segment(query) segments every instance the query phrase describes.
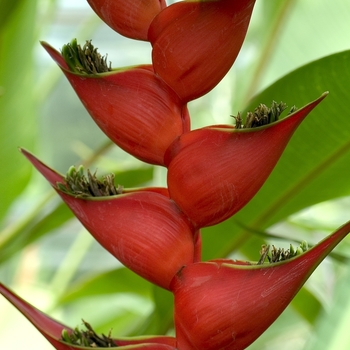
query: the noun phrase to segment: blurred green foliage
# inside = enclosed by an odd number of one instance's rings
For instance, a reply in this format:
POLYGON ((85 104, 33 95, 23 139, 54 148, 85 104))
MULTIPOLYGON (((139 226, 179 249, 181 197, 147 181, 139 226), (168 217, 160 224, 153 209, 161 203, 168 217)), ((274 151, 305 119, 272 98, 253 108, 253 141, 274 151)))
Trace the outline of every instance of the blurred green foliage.
MULTIPOLYGON (((83 316, 99 330, 106 332, 113 326, 113 334, 120 336, 156 333, 172 333, 172 295, 150 284, 123 267, 88 237, 67 209, 19 153, 17 147, 22 146, 34 151, 50 165, 64 173, 70 164, 83 162, 101 173, 116 172, 116 181, 127 187, 165 184, 165 170, 140 163, 109 143, 90 118, 57 67, 40 51, 38 39, 61 41, 59 48, 75 37, 84 39, 92 38, 102 52, 109 52, 109 58, 119 66, 149 62, 150 49, 147 45, 122 38, 104 25, 87 5, 64 12, 55 1, 0 0, 0 194, 0 279, 27 298, 27 292, 35 305, 75 327, 83 316), (46 302, 41 297, 44 293, 46 302)), ((226 256, 257 260, 261 244, 268 242, 286 244, 306 238, 311 243, 315 243, 349 218, 350 200, 349 164, 350 152, 350 93, 348 86, 350 79, 350 45, 347 35, 350 31, 350 3, 342 0, 329 2, 290 0, 283 1, 257 0, 247 39, 233 68, 221 83, 205 97, 189 105, 194 127, 230 121, 229 115, 244 109, 253 109, 259 102, 269 104, 274 100, 301 107, 328 89, 330 94, 305 121, 295 134, 275 170, 257 196, 239 213, 222 224, 203 230, 203 260, 226 256)), ((350 246, 348 239, 337 249, 338 259, 330 259, 321 265, 285 312, 269 330, 248 349, 254 350, 270 349, 346 349, 350 347, 346 325, 350 320, 349 308, 347 304, 350 246)))
POLYGON ((33 24, 36 20, 36 1, 27 2, 23 1, 1 1, 0 30, 0 114, 1 118, 0 139, 1 159, 0 176, 1 180, 0 185, 1 200, 0 207, 0 220, 4 217, 10 205, 24 189, 30 178, 31 168, 22 158, 17 149, 20 143, 25 142, 30 147, 34 147, 38 128, 36 114, 37 107, 33 92, 33 88, 35 79, 33 67, 34 67, 33 49, 35 33, 33 24))

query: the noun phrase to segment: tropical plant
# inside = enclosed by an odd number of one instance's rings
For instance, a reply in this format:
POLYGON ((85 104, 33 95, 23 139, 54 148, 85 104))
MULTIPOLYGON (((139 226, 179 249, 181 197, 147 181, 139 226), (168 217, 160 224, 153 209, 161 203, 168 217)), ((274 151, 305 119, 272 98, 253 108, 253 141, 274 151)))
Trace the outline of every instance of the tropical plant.
MULTIPOLYGON (((79 228, 70 211, 47 189, 29 183, 30 169, 22 159, 14 144, 33 149, 37 135, 35 112, 43 97, 31 88, 35 85, 30 59, 23 64, 17 48, 32 48, 35 31, 28 31, 37 17, 34 5, 19 1, 4 4, 1 43, 1 67, 7 67, 17 60, 16 80, 8 69, 1 69, 1 105, 3 142, 2 203, 3 230, 0 236, 1 281, 16 288, 13 272, 20 256, 25 257, 40 242, 49 246, 55 233, 69 250, 51 282, 51 311, 60 310, 63 323, 55 321, 31 306, 0 283, 0 292, 24 314, 57 349, 79 348, 94 343, 104 347, 164 349, 244 349, 265 332, 250 348, 260 349, 283 340, 273 333, 297 320, 297 325, 283 333, 296 335, 302 326, 308 325, 308 331, 291 343, 291 347, 326 349, 347 347, 346 332, 340 327, 331 334, 323 330, 327 320, 326 299, 330 305, 333 295, 349 288, 346 282, 337 283, 326 293, 327 280, 349 275, 347 243, 331 255, 331 272, 302 287, 314 269, 350 231, 350 223, 331 229, 319 219, 305 220, 305 210, 323 202, 344 197, 331 205, 345 223, 348 191, 349 153, 348 109, 349 51, 334 53, 300 67, 264 89, 263 73, 274 67, 273 62, 279 52, 288 52, 284 45, 277 45, 276 40, 299 4, 291 0, 277 5, 262 1, 260 11, 269 19, 248 32, 246 46, 256 40, 254 59, 249 58, 249 46, 243 48, 233 70, 229 71, 242 45, 255 0, 185 1, 167 7, 164 1, 143 2, 93 1, 88 3, 102 19, 117 32, 132 39, 148 41, 152 44, 152 63, 113 70, 105 56, 101 56, 89 40, 81 46, 74 40, 57 51, 47 43, 41 43, 61 69, 97 125, 119 147, 139 160, 132 160, 109 141, 86 157, 84 165, 110 169, 112 174, 97 178, 96 172, 73 167, 64 176, 53 170, 25 149, 20 150, 48 181, 95 240, 122 263, 125 268, 110 259, 109 268, 97 263, 100 272, 85 264, 97 246, 84 232, 73 239, 72 233, 79 228), (223 86, 229 86, 232 110, 248 105, 244 112, 231 112, 226 121, 207 123, 206 107, 211 104, 218 109, 223 86), (86 330, 74 329, 62 324, 77 323, 82 316, 86 330), (115 300, 127 305, 127 311, 116 311, 112 306, 115 300), (113 323, 116 338, 96 335, 101 331, 106 334, 113 323), (290 303, 290 307, 272 327, 266 330, 290 303), (282 239, 289 242, 284 248, 276 248, 282 239), (86 305, 93 305, 91 311, 86 312, 86 305), (326 231, 335 231, 325 239, 326 231), (224 81, 214 88, 226 74, 224 81)), ((50 281, 50 270, 42 260, 40 283, 50 281)), ((336 320, 348 310, 334 307, 328 317, 336 320)), ((98 259, 105 263, 105 251, 98 250, 98 259)), ((80 131, 72 121, 68 130, 80 131)), ((306 46, 305 39, 296 44, 306 46)))

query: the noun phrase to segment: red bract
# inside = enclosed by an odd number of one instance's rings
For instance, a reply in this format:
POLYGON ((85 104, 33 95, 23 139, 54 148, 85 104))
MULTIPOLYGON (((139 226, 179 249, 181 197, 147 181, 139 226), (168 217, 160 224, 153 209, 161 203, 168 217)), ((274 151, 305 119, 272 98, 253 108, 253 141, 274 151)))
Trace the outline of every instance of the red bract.
MULTIPOLYGON (((76 346, 71 344, 64 343, 61 339, 62 332, 65 328, 68 332, 72 332, 72 329, 53 319, 43 313, 22 299, 3 285, 4 284, 0 283, 0 293, 24 315, 41 333, 53 346, 56 350, 91 349, 91 347, 76 346)), ((175 350, 175 340, 173 337, 163 336, 147 336, 143 337, 118 339, 112 339, 119 350, 135 349, 162 350, 175 350)))
POLYGON ((295 130, 306 116, 326 95, 326 92, 321 97, 295 112, 286 118, 272 124, 252 129, 242 129, 238 130, 230 126, 213 126, 199 129, 183 135, 173 144, 166 155, 166 163, 168 167, 168 187, 170 196, 197 227, 202 227, 216 224, 230 217, 250 201, 264 183, 270 174, 295 130))
POLYGON ((23 153, 51 184, 80 221, 101 245, 126 266, 149 281, 162 287, 168 289, 171 280, 182 266, 198 260, 200 247, 200 240, 195 233, 184 214, 179 210, 175 203, 166 196, 167 191, 153 188, 128 192, 115 196, 79 198, 61 191, 57 187, 57 182, 64 183, 63 177, 45 165, 27 151, 22 150, 23 153))
POLYGON ((183 105, 175 93, 164 84, 154 73, 151 65, 147 65, 118 70, 100 74, 80 74, 70 71, 61 54, 46 43, 42 43, 43 46, 60 67, 91 116, 104 133, 115 143, 129 153, 143 161, 154 164, 163 165, 164 154, 166 150, 176 137, 190 130, 190 121, 187 107, 183 105))
POLYGON ((271 264, 257 265, 250 265, 221 260, 203 263, 197 263, 184 267, 175 277, 171 285, 172 290, 175 296, 175 320, 177 347, 182 350, 240 350, 244 349, 260 336, 276 319, 287 306, 314 270, 320 263, 350 231, 350 221, 313 248, 298 256, 284 261, 271 264))
POLYGON ((153 46, 152 59, 155 71, 169 86, 173 88, 183 101, 189 101, 204 95, 216 86, 232 66, 239 52, 246 34, 255 0, 207 0, 203 1, 184 1, 171 5, 160 12, 152 22, 149 32, 149 39, 153 46))
POLYGON ((165 0, 87 0, 89 4, 99 17, 113 29, 124 36, 134 39, 147 40, 149 27, 153 19, 166 5, 165 0))

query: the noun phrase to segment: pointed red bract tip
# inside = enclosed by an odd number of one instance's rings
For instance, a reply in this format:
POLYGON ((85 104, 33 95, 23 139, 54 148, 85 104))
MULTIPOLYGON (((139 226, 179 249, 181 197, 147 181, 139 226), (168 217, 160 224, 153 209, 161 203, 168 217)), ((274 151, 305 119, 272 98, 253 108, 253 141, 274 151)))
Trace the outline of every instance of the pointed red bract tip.
POLYGON ((40 43, 53 59, 60 68, 64 69, 69 70, 69 68, 67 64, 62 56, 59 52, 46 42, 45 41, 41 41, 40 43))
POLYGON ((30 152, 20 147, 20 151, 34 166, 46 179, 51 185, 52 186, 56 188, 56 186, 57 182, 62 183, 64 180, 64 176, 52 169, 42 162, 30 152))
POLYGON ((144 41, 148 40, 148 32, 150 24, 154 18, 166 5, 165 0, 146 0, 148 1, 140 0, 87 0, 89 4, 99 17, 108 25, 117 32, 122 35, 133 39, 144 40, 144 41))
MULTIPOLYGON (((28 319, 52 345, 56 350, 91 349, 91 347, 76 346, 71 344, 64 343, 61 339, 61 334, 64 329, 69 332, 73 332, 72 328, 66 326, 48 316, 31 305, 14 293, 1 283, 0 284, 0 293, 28 319)), ((135 349, 134 350, 140 349, 157 350, 176 350, 175 346, 176 342, 175 338, 168 336, 144 336, 146 337, 126 338, 113 339, 114 342, 119 350, 135 349)))
POLYGON ((149 32, 149 39, 153 46, 152 59, 155 71, 180 97, 185 103, 204 95, 216 86, 232 66, 239 52, 244 40, 252 12, 255 0, 221 0, 219 1, 182 1, 169 6, 159 13, 151 24, 149 32))
POLYGON ((68 350, 72 348, 67 345, 60 343, 61 334, 63 329, 71 330, 70 328, 51 318, 40 311, 28 303, 11 291, 5 286, 0 282, 0 293, 24 315, 39 331, 57 350, 68 350))
POLYGON ((252 343, 270 326, 289 304, 311 274, 321 262, 350 231, 350 221, 312 248, 299 256, 275 264, 253 265, 232 263, 218 260, 214 262, 198 263, 184 267, 174 278, 171 285, 175 298, 175 320, 176 336, 179 349, 186 350, 198 349, 205 350, 239 350, 244 349, 252 343))
POLYGON ((308 114, 327 95, 323 93, 321 97, 295 112, 286 118, 272 124, 252 129, 235 130, 234 127, 220 127, 214 126, 192 131, 181 136, 168 150, 165 158, 168 169, 168 175, 167 180, 170 196, 194 224, 198 228, 216 224, 230 217, 247 204, 262 186, 272 171, 284 150, 293 133, 308 114))

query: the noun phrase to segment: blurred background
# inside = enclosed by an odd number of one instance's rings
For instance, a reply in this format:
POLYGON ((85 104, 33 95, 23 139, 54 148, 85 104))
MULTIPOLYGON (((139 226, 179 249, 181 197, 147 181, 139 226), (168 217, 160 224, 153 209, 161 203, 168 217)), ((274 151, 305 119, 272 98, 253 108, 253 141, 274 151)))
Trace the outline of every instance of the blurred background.
MULTIPOLYGON (((46 41, 58 49, 76 37, 81 44, 90 39, 102 55, 107 53, 113 67, 150 63, 151 47, 149 43, 135 41, 120 36, 101 21, 84 0, 0 0, 0 178, 0 280, 38 308, 72 327, 81 324, 82 317, 105 334, 112 328, 114 337, 146 334, 173 333, 171 316, 172 298, 170 294, 154 287, 128 271, 98 245, 73 217, 41 176, 36 173, 16 148, 23 147, 31 151, 50 166, 64 174, 72 164, 87 164, 100 175, 111 172, 116 173, 116 181, 126 187, 153 185, 166 186, 166 171, 162 168, 144 164, 111 144, 91 119, 59 69, 38 42, 46 41)), ((330 2, 313 0, 286 0, 278 4, 270 0, 257 0, 246 41, 233 68, 213 91, 189 105, 193 128, 220 123, 232 123, 231 115, 244 110, 254 96, 287 74, 308 63, 350 49, 350 3, 339 0, 330 2)), ((350 287, 350 238, 336 249, 337 255, 326 259, 315 272, 292 304, 263 336, 249 350, 273 349, 350 349, 350 335, 345 326, 350 323, 350 304, 348 298, 350 287)), ((227 256, 258 260, 260 246, 265 242, 287 247, 289 243, 303 239, 316 243, 350 218, 349 183, 343 189, 340 183, 350 169, 342 167, 342 174, 319 184, 319 188, 338 186, 334 191, 310 201, 299 198, 300 204, 281 219, 266 224, 262 233, 254 232, 254 240, 244 239, 234 220, 203 230, 203 259, 227 256), (227 236, 235 238, 228 242, 227 236)), ((50 349, 50 345, 23 316, 0 296, 0 341, 2 349, 15 350, 25 345, 26 350, 50 349)), ((340 74, 350 76, 349 69, 340 74)), ((339 116, 332 115, 334 123, 339 116)))

